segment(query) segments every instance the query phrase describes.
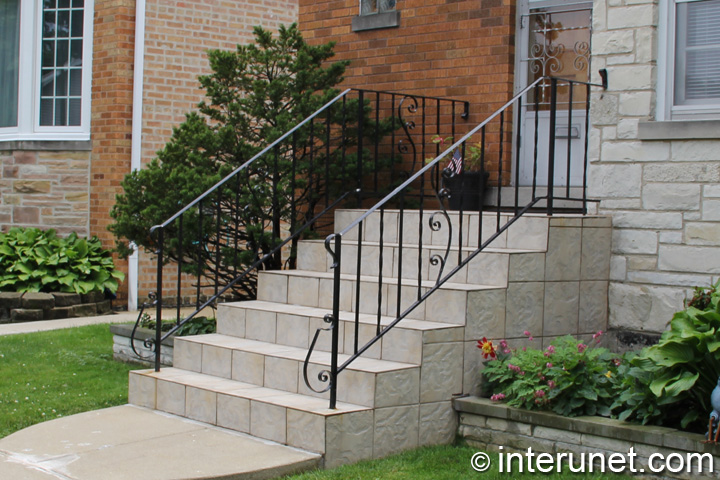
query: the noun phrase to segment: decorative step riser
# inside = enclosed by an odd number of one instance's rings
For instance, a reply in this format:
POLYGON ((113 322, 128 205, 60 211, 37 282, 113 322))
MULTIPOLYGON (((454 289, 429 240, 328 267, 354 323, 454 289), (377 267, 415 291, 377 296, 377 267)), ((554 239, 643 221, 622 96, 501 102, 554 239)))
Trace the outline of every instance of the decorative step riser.
POLYGON ((130 377, 129 403, 178 415, 306 450, 324 454, 325 467, 329 468, 366 459, 379 457, 424 445, 447 444, 452 442, 457 428, 456 415, 449 400, 419 404, 347 412, 331 415, 324 415, 297 408, 290 408, 259 399, 250 399, 218 392, 199 386, 186 385, 131 372, 130 377))
MULTIPOLYGON (((174 366, 181 369, 229 379, 293 393, 299 393, 329 399, 328 393, 319 394, 309 389, 305 383, 303 373, 303 361, 244 351, 176 339, 175 343, 174 366)), ((339 401, 370 407, 399 405, 417 403, 419 399, 419 368, 407 368, 396 371, 382 372, 369 372, 357 370, 346 370, 339 381, 338 396, 339 401)), ((328 386, 317 381, 317 374, 328 369, 327 365, 311 363, 308 368, 310 380, 317 391, 328 386)))
MULTIPOLYGON (((423 245, 432 245, 442 248, 447 246, 449 234, 453 239, 453 246, 458 245, 458 232, 462 232, 462 246, 467 247, 477 247, 479 237, 484 243, 498 230, 498 215, 484 212, 482 219, 482 228, 480 229, 478 213, 464 213, 462 217, 462 229, 459 212, 448 212, 450 224, 445 216, 432 211, 424 211, 422 224, 418 222, 420 215, 418 211, 405 211, 402 223, 402 236, 400 236, 400 216, 398 211, 386 211, 383 220, 383 243, 397 243, 400 237, 403 244, 417 245, 420 237, 423 245)), ((517 220, 510 231, 499 236, 490 246, 496 248, 519 248, 543 250, 547 247, 547 239, 549 220, 547 216, 524 216, 517 220)), ((363 221, 362 239, 371 242, 380 242, 380 212, 375 212, 363 221)), ((335 216, 335 231, 339 232, 361 216, 364 212, 352 210, 337 210, 335 216)), ((344 240, 358 240, 358 227, 355 227, 344 236, 344 240)), ((507 214, 500 214, 499 226, 504 225, 512 217, 507 214)))
MULTIPOLYGON (((530 262, 544 261, 544 252, 496 252, 482 251, 465 267, 452 276, 452 283, 463 283, 481 285, 506 286, 509 278, 521 276, 523 272, 511 272, 510 265, 524 265, 530 262)), ((418 249, 408 245, 401 249, 396 246, 383 246, 383 277, 397 278, 399 274, 398 265, 402 263, 402 278, 410 280, 417 280, 419 270, 421 280, 436 280, 441 272, 440 264, 432 257, 445 259, 446 250, 436 248, 423 248, 419 259, 418 249)), ((298 269, 319 272, 331 272, 332 260, 320 242, 300 242, 298 252, 298 269)), ((361 275, 377 276, 380 269, 379 255, 380 251, 379 245, 362 245, 361 250, 361 275)), ((341 274, 357 274, 357 244, 352 244, 342 250, 341 274)), ((472 252, 464 250, 460 259, 455 248, 448 253, 442 270, 445 274, 454 268, 472 252)))
POLYGON ((337 438, 325 438, 349 433, 339 432, 335 425, 357 421, 356 417, 363 417, 373 413, 368 411, 348 412, 336 415, 328 416, 298 409, 289 408, 258 399, 247 398, 214 391, 212 389, 144 376, 130 374, 129 403, 158 410, 251 435, 264 439, 323 454, 327 453, 327 447, 336 449, 333 455, 352 453, 342 452, 339 445, 335 445, 337 438))
MULTIPOLYGON (((318 328, 326 329, 329 325, 322 318, 291 314, 269 310, 260 310, 244 308, 240 305, 222 308, 218 312, 218 333, 237 337, 306 349, 310 346, 318 328)), ((364 353, 363 357, 415 364, 420 364, 423 344, 462 341, 463 333, 462 327, 452 327, 422 330, 406 328, 400 323, 386 334, 371 348, 364 353)), ((339 353, 350 354, 355 353, 356 322, 342 319, 339 323, 339 353)), ((377 335, 377 324, 358 323, 358 345, 362 346, 377 335)), ((331 332, 321 331, 316 342, 315 351, 331 352, 331 332)))
MULTIPOLYGON (((324 308, 331 312, 333 302, 332 291, 333 280, 329 278, 320 278, 310 275, 287 275, 282 273, 260 272, 258 283, 258 300, 272 302, 324 308)), ((377 281, 361 280, 358 297, 357 281, 353 280, 340 280, 340 311, 353 312, 358 310, 362 314, 397 316, 398 310, 398 289, 397 280, 380 285, 377 281), (383 299, 378 313, 378 298, 383 299)), ((441 288, 415 307, 406 318, 462 325, 466 324, 465 319, 468 289, 449 289, 441 288)), ((419 296, 424 295, 428 290, 427 286, 418 288, 417 281, 403 280, 400 290, 400 312, 404 312, 418 301, 419 296)))

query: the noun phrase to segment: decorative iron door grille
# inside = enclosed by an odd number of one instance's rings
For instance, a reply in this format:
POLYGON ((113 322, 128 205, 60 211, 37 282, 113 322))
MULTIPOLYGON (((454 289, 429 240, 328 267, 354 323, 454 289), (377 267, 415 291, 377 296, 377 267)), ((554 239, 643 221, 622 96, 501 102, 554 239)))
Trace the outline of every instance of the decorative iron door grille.
MULTIPOLYGON (((540 78, 545 78, 537 91, 537 96, 532 92, 519 117, 523 124, 521 128, 524 133, 520 147, 522 158, 531 158, 535 149, 536 138, 541 150, 548 147, 542 143, 548 139, 550 100, 550 76, 581 82, 590 82, 590 44, 592 20, 592 3, 570 3, 553 0, 549 1, 531 1, 520 17, 520 63, 522 84, 533 82, 540 78)), ((582 185, 581 171, 582 151, 585 141, 585 119, 583 113, 587 100, 585 88, 573 88, 566 84, 557 88, 557 109, 559 113, 555 127, 558 161, 572 163, 572 169, 563 168, 556 171, 556 184, 564 183, 566 172, 570 170, 577 173, 569 180, 572 186, 582 185)), ((519 181, 521 185, 528 185, 533 173, 521 167, 519 181)), ((541 165, 538 171, 546 171, 541 165)), ((528 161, 520 165, 531 165, 528 161)))

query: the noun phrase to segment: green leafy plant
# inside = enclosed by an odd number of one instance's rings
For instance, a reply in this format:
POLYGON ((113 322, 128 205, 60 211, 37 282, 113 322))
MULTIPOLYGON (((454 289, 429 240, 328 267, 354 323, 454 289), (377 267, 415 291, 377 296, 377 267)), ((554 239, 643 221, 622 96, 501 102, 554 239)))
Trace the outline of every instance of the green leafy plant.
POLYGON ((53 229, 45 231, 35 228, 12 228, 6 233, 0 235, 0 291, 35 292, 67 292, 84 294, 94 291, 103 291, 117 292, 118 282, 124 280, 124 274, 115 269, 110 250, 103 249, 99 238, 83 239, 72 233, 66 238, 59 238, 53 229))
MULTIPOLYGON (((592 415, 609 416, 613 395, 613 379, 617 374, 618 359, 605 348, 585 345, 569 335, 554 340, 545 350, 532 348, 510 349, 504 339, 498 348, 494 348, 495 357, 487 362, 482 373, 494 394, 490 397, 495 401, 506 401, 508 405, 528 409, 551 410, 563 416, 592 415)), ((492 356, 485 341, 478 344, 484 355, 492 356)), ((601 331, 593 337, 599 341, 601 331)), ((526 332, 527 337, 533 338, 526 332)))
POLYGON ((706 414, 711 411, 710 394, 717 384, 720 373, 720 295, 717 284, 707 288, 696 288, 694 297, 688 302, 685 309, 676 313, 670 322, 670 328, 663 333, 658 344, 645 348, 630 360, 630 366, 626 372, 627 378, 613 407, 622 419, 632 419, 644 423, 657 423, 672 427, 679 423, 680 428, 702 429, 706 414))
MULTIPOLYGON (((123 255, 130 254, 129 241, 152 252, 157 249, 157 238, 149 234, 152 227, 163 222, 312 114, 338 94, 337 89, 349 61, 332 62, 334 43, 311 45, 305 42, 296 24, 287 27, 281 26, 276 36, 260 27, 254 28, 255 43, 237 47, 236 51, 209 50, 208 55, 212 73, 198 78, 207 97, 173 132, 170 141, 147 166, 126 176, 111 215, 115 221, 109 228, 118 239, 118 251, 123 255)), ((284 223, 298 227, 307 223, 319 212, 319 203, 348 190, 358 169, 357 113, 360 107, 357 99, 349 99, 341 105, 327 109, 311 123, 297 129, 292 137, 252 163, 197 208, 189 210, 179 222, 171 223, 165 230, 164 262, 179 262, 183 271, 198 277, 199 282, 214 283, 216 278, 227 284, 247 267, 273 250, 280 242, 284 223)), ((375 121, 366 100, 362 131, 368 145, 398 125, 394 119, 375 121)), ((257 278, 252 273, 232 287, 238 298, 254 298, 257 278)), ((281 254, 277 253, 262 264, 263 269, 280 269, 283 265, 281 254)), ((293 266, 298 238, 290 246, 289 265, 293 266)), ((364 156, 363 171, 370 171, 370 154, 364 156)), ((314 223, 311 228, 323 227, 314 223)))
MULTIPOLYGON (((212 317, 198 316, 193 318, 181 326, 175 333, 176 336, 189 336, 216 333, 216 319, 212 317)), ((149 315, 144 313, 140 323, 140 327, 154 330, 156 327, 156 321, 149 315)), ((176 320, 163 320, 161 328, 162 332, 167 332, 176 325, 176 320)))

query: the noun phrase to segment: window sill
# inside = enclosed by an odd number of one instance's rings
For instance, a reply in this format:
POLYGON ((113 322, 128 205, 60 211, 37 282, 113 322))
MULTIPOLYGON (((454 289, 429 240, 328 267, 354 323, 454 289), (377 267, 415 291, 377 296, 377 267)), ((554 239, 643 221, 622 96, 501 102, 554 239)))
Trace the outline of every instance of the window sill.
POLYGON ((92 151, 92 141, 89 140, 81 141, 72 140, 64 141, 20 140, 0 140, 0 151, 92 151))
POLYGON ((385 12, 375 14, 354 16, 352 19, 352 31, 355 32, 380 29, 398 27, 400 24, 400 12, 396 10, 395 11, 385 12))
POLYGON ((640 140, 650 141, 657 140, 684 140, 707 139, 720 139, 720 120, 710 120, 686 121, 640 121, 638 128, 638 135, 640 140))

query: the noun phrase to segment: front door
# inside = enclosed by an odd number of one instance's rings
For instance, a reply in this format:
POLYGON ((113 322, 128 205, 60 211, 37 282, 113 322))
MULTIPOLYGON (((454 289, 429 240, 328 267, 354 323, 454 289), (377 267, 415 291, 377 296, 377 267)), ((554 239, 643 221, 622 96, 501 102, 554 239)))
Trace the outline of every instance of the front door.
MULTIPOLYGON (((553 76, 565 79, 588 82, 590 69, 590 45, 592 14, 592 2, 577 2, 558 0, 521 0, 518 34, 517 88, 521 89, 543 76, 553 76)), ((568 169, 570 172, 570 186, 581 186, 583 182, 585 155, 585 108, 587 99, 585 86, 576 86, 571 93, 567 85, 558 88, 557 105, 554 185, 567 185, 568 169)), ((546 184, 548 175, 547 157, 550 122, 550 81, 544 80, 537 92, 537 102, 532 91, 519 116, 521 123, 521 134, 519 182, 521 186, 533 185, 533 171, 537 171, 537 185, 546 184), (538 131, 536 144, 534 131, 538 131), (534 160, 537 151, 537 167, 534 160)))

